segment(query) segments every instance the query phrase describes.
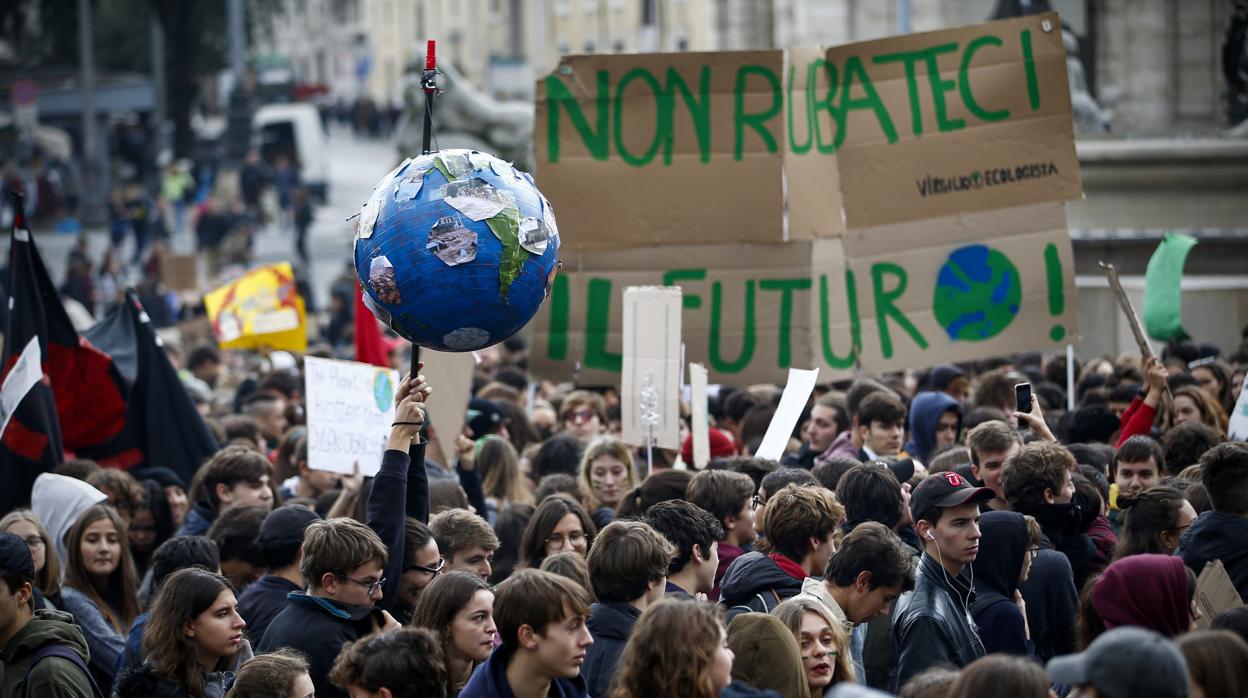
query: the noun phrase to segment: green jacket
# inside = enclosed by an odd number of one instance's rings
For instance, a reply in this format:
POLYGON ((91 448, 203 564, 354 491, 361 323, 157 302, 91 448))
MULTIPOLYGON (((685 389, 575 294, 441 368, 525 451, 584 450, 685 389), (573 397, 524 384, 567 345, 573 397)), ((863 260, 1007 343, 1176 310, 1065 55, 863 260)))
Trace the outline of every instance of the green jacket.
MULTIPOLYGON (((73 621, 73 616, 66 612, 42 609, 35 611, 34 617, 0 652, 0 696, 17 698, 21 696, 20 688, 30 660, 37 650, 47 644, 56 643, 66 645, 81 656, 85 663, 89 658, 89 651, 84 636, 73 621)), ((93 698, 90 682, 84 672, 67 660, 57 657, 50 657, 41 661, 31 674, 28 695, 32 698, 93 698)))

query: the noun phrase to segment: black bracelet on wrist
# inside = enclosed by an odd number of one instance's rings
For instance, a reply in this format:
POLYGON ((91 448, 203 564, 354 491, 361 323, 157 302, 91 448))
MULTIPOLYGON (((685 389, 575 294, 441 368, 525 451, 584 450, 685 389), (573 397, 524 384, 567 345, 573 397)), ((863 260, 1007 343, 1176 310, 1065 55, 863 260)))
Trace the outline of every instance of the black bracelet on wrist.
POLYGON ((403 421, 397 421, 392 423, 391 427, 402 425, 423 427, 424 422, 403 421))

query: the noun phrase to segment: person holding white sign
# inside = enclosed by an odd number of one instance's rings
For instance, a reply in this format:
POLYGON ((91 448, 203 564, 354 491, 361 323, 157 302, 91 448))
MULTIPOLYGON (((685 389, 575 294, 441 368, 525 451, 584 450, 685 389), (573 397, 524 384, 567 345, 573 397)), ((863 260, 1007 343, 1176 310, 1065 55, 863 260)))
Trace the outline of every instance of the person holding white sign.
MULTIPOLYGON (((431 391, 421 375, 405 378, 395 395, 396 409, 381 466, 374 480, 367 507, 367 528, 346 517, 311 523, 305 535, 300 571, 309 584, 308 593, 290 593, 288 606, 274 618, 259 645, 261 653, 291 647, 309 657, 309 672, 318 695, 344 698, 348 694, 332 684, 328 676, 342 646, 376 630, 401 627, 387 610, 393 605, 403 570, 409 466, 423 473, 426 443, 419 436, 426 419, 425 402, 431 391)), ((413 483, 420 490, 423 482, 413 483)))

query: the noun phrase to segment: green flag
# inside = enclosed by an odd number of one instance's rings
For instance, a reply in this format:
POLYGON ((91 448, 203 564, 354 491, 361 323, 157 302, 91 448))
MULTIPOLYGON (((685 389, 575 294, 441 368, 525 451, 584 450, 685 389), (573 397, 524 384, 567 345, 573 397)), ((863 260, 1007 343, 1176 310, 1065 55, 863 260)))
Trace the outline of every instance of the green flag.
POLYGON ((1166 341, 1181 341, 1190 337, 1181 324, 1181 280, 1186 259, 1191 249, 1198 241, 1195 237, 1168 232, 1151 257, 1146 268, 1142 318, 1146 333, 1155 339, 1166 341))

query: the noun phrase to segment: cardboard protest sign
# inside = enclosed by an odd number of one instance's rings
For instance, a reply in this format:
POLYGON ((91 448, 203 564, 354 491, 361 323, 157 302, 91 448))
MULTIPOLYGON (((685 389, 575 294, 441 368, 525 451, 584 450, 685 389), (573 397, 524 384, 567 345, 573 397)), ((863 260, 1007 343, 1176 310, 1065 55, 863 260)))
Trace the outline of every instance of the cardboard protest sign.
POLYGON ((363 475, 370 476, 378 472, 395 413, 394 397, 400 381, 396 371, 354 362, 305 357, 305 378, 308 445, 308 466, 313 469, 350 474, 357 462, 363 475))
POLYGON ((782 458, 788 446, 790 438, 818 380, 819 370, 789 369, 787 381, 779 404, 767 429, 755 456, 762 459, 778 461, 782 458))
POLYGON ((193 255, 171 255, 164 256, 161 262, 161 273, 163 282, 170 290, 179 291, 198 291, 200 287, 198 268, 198 258, 193 255))
POLYGON ((307 348, 306 317, 304 302, 296 290, 293 271, 289 263, 283 262, 251 270, 240 278, 209 293, 204 297, 204 303, 216 338, 221 349, 258 349, 266 346, 275 350, 303 352, 307 348))
POLYGON ((1077 198, 1081 195, 1079 168, 1074 146, 1065 50, 1056 12, 947 30, 913 34, 830 48, 825 54, 830 86, 826 106, 838 124, 835 141, 842 201, 848 228, 1077 198))
POLYGON ((676 449, 680 447, 679 396, 681 389, 681 360, 680 356, 682 297, 678 287, 643 286, 626 288, 623 295, 623 342, 621 396, 621 440, 632 445, 646 445, 646 417, 653 419, 649 433, 658 448, 676 449))
POLYGON ((1244 602, 1220 559, 1216 559, 1207 563, 1198 577, 1194 602, 1203 616, 1195 622, 1200 630, 1208 630, 1214 618, 1229 609, 1243 606, 1244 602))
POLYGON ((699 363, 690 363, 689 368, 690 381, 691 433, 693 466, 699 470, 703 469, 709 464, 710 458, 708 408, 708 375, 705 366, 699 363))
POLYGON ((456 463, 455 437, 463 431, 466 413, 470 398, 475 361, 472 353, 443 352, 421 349, 421 360, 424 364, 423 372, 433 390, 427 406, 429 420, 436 433, 443 465, 450 468, 456 463))

